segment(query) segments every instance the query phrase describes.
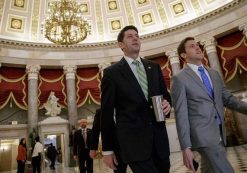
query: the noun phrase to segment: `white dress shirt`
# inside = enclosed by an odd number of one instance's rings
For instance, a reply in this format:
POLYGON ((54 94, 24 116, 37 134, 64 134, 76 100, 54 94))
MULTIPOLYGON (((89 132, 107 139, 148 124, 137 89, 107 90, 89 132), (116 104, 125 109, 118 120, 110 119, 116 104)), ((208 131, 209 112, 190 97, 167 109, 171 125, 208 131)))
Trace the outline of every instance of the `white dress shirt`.
POLYGON ((43 146, 40 142, 36 142, 34 148, 32 155, 32 157, 36 157, 40 154, 37 153, 42 153, 43 151, 43 146))

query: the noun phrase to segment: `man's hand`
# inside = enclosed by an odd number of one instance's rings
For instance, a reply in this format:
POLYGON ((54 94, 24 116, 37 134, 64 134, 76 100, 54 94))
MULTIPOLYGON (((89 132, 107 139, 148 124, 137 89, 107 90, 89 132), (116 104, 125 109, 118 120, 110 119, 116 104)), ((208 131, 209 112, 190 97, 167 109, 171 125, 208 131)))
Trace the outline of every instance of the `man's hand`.
POLYGON ((95 158, 97 155, 97 151, 95 150, 90 150, 89 155, 92 159, 96 159, 95 158))
POLYGON ((196 171, 193 165, 194 154, 193 153, 190 148, 187 148, 183 150, 183 161, 185 166, 189 169, 193 171, 193 173, 197 172, 196 171))
POLYGON ((118 165, 118 164, 115 154, 111 154, 109 155, 104 155, 103 158, 103 162, 110 168, 114 170, 117 170, 116 165, 118 165))
POLYGON ((76 155, 73 156, 75 161, 76 160, 78 159, 76 155))
POLYGON ((162 108, 165 115, 169 114, 170 110, 171 112, 171 107, 168 101, 164 99, 162 103, 162 108))

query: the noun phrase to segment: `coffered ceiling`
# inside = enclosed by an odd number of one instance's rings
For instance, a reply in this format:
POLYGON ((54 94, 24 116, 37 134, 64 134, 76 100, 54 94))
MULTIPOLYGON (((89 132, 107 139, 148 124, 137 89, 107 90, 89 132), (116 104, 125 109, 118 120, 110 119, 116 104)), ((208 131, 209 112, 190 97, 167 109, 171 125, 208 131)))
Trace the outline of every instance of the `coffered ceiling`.
MULTIPOLYGON (((92 30, 90 35, 82 43, 92 43, 110 41, 116 40, 116 37, 121 28, 122 28, 126 25, 135 25, 139 30, 141 35, 149 34, 155 32, 164 30, 189 21, 208 13, 229 3, 235 0, 76 0, 79 2, 83 3, 85 17, 86 17, 91 25, 92 30)), ((43 36, 42 29, 42 23, 45 21, 49 0, 0 0, 0 38, 22 41, 41 43, 51 43, 43 36)))

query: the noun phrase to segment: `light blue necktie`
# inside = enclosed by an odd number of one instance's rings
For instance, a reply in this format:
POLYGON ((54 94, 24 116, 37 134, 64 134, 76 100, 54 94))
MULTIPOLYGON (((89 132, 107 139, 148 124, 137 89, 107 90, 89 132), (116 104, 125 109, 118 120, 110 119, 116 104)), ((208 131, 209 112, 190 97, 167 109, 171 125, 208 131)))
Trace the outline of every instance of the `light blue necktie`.
MULTIPOLYGON (((198 69, 199 73, 200 72, 202 80, 204 85, 207 89, 211 97, 214 99, 214 92, 209 79, 205 72, 205 69, 201 66, 199 66, 198 69)), ((218 124, 222 124, 222 121, 220 116, 218 113, 218 124)))
POLYGON ((137 79, 147 100, 148 100, 148 86, 146 73, 144 68, 140 63, 138 60, 134 60, 132 63, 136 66, 137 76, 138 74, 138 79, 137 79))

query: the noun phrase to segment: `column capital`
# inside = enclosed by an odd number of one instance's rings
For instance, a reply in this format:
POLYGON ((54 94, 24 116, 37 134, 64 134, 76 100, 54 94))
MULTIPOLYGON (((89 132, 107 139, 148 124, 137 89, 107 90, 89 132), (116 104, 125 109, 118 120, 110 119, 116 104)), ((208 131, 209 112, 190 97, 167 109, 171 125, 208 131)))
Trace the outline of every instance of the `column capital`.
POLYGON ((171 65, 177 63, 179 63, 179 57, 176 49, 171 49, 173 50, 167 50, 166 53, 166 57, 167 55, 170 62, 171 65))
POLYGON ((216 43, 217 45, 216 39, 213 37, 208 37, 210 38, 203 39, 199 42, 203 45, 204 45, 205 49, 207 53, 208 54, 212 52, 217 52, 216 47, 216 43))
POLYGON ((217 40, 213 37, 207 37, 209 38, 202 39, 201 38, 200 43, 205 46, 211 46, 211 45, 215 46, 217 42, 215 41, 217 40))
POLYGON ((73 65, 66 65, 64 66, 63 67, 64 72, 66 75, 66 79, 75 79, 75 77, 77 66, 73 65))
POLYGON ((239 30, 242 31, 246 38, 247 38, 247 23, 243 24, 239 26, 239 30))
POLYGON ((98 69, 99 67, 100 71, 102 71, 106 68, 110 66, 112 64, 109 62, 106 62, 98 64, 98 69))
POLYGON ((41 68, 40 65, 36 64, 30 64, 26 66, 26 71, 28 74, 28 80, 35 79, 37 80, 38 79, 38 75, 41 68))
POLYGON ((98 67, 101 74, 101 77, 103 77, 103 70, 111 65, 111 63, 109 62, 106 62, 98 64, 98 67))

